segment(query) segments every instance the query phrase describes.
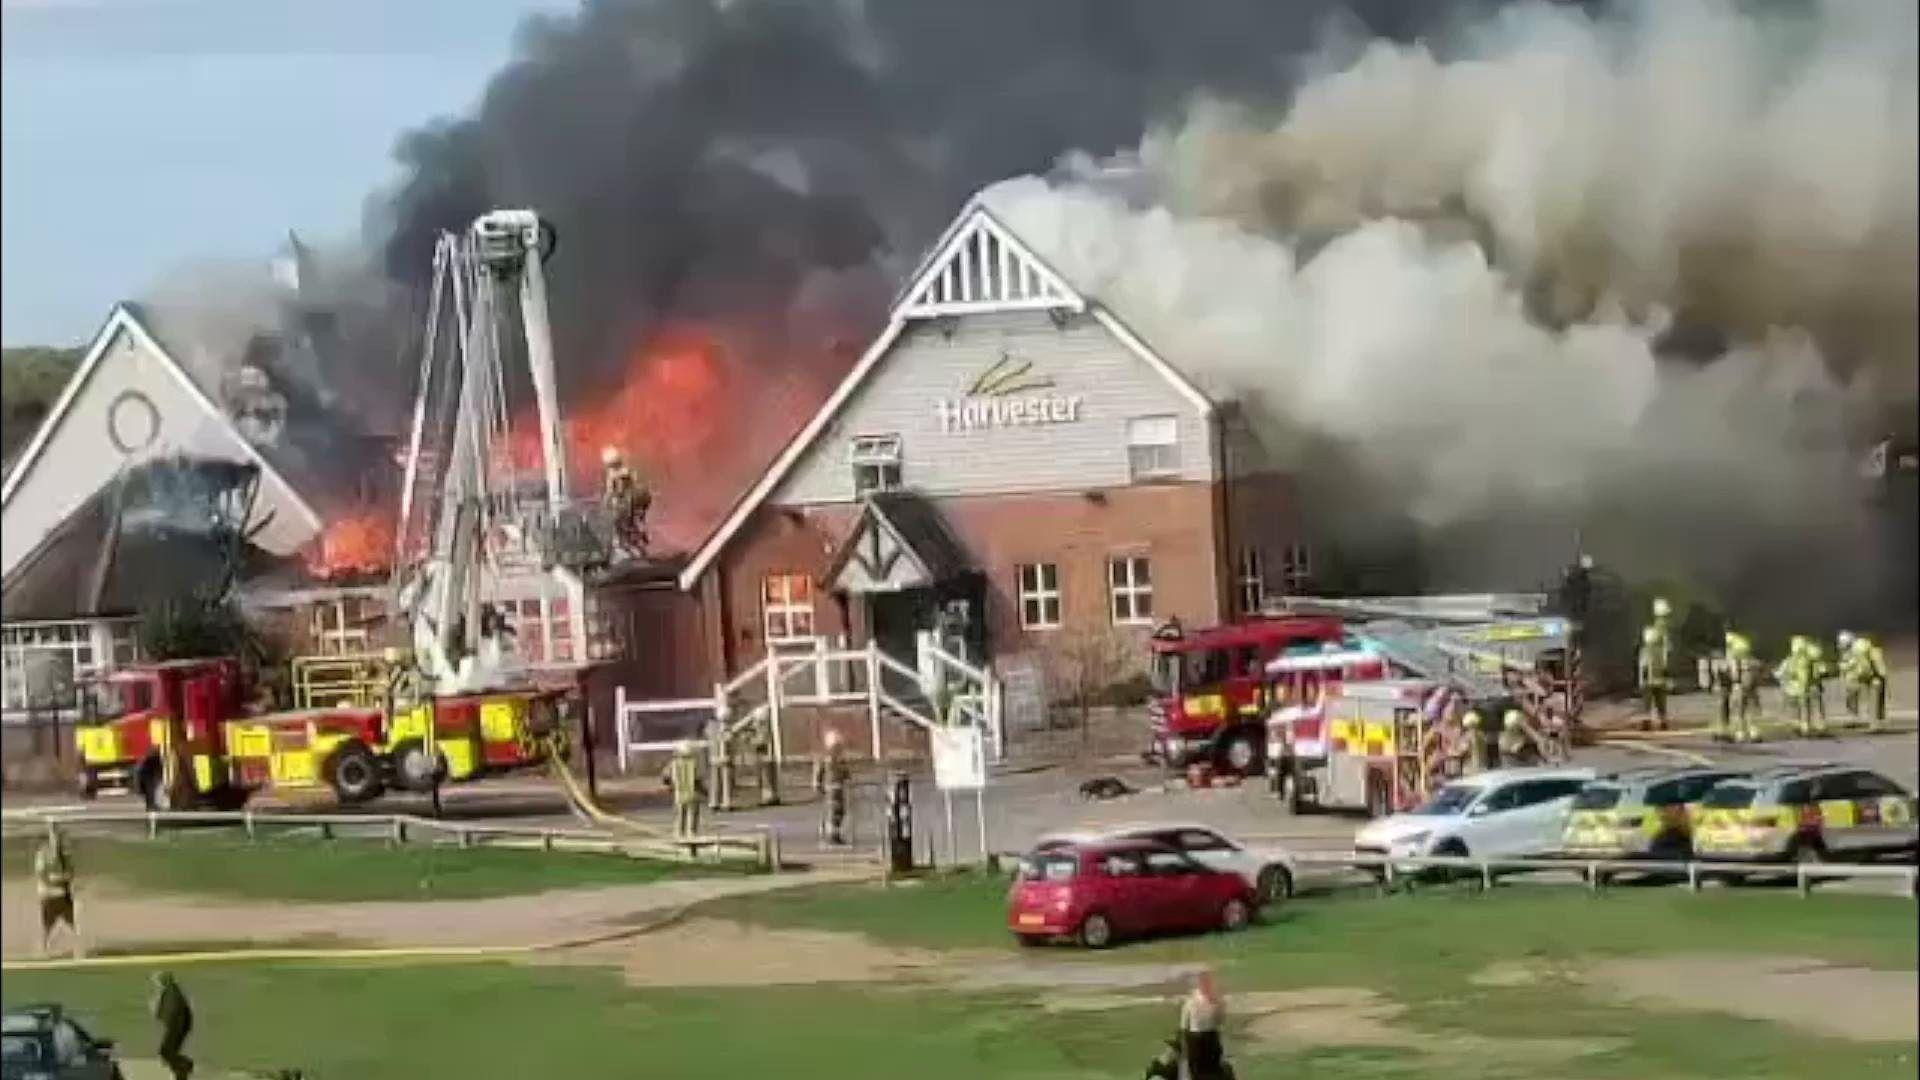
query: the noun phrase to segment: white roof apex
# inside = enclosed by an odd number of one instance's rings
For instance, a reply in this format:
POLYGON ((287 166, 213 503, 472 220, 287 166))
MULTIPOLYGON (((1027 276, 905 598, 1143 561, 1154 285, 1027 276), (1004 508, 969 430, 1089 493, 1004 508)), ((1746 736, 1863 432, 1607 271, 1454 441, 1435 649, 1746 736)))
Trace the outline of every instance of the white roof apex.
POLYGON ((1046 310, 1085 311, 1088 301, 999 221, 976 195, 954 220, 915 273, 893 309, 895 318, 933 317, 993 311, 1046 310))

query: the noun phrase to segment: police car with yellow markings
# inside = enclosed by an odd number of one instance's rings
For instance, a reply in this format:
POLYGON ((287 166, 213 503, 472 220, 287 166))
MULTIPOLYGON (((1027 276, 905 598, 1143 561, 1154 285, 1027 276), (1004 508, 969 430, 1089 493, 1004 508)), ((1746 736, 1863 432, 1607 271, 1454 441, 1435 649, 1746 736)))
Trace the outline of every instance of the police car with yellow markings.
POLYGON ((1616 772, 1587 785, 1574 799, 1563 835, 1563 854, 1596 859, 1689 859, 1693 853, 1694 822, 1702 799, 1718 784, 1745 776, 1739 769, 1715 766, 1653 766, 1616 772))
POLYGON ((1697 815, 1693 846, 1697 859, 1741 862, 1855 860, 1914 853, 1920 833, 1916 826, 1915 795, 1878 772, 1838 763, 1783 765, 1720 783, 1707 793, 1697 815))

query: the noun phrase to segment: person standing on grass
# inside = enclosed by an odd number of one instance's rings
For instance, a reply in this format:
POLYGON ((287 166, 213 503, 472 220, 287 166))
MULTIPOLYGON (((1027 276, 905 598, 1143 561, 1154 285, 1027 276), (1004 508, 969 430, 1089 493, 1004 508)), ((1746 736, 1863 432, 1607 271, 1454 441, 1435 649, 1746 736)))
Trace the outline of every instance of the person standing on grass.
POLYGON ((58 830, 49 824, 47 836, 35 853, 33 868, 41 915, 42 937, 42 955, 49 955, 52 932, 64 922, 72 939, 72 955, 78 959, 85 954, 77 926, 74 898, 74 870, 71 858, 58 830))
POLYGON ((1191 992, 1183 1000, 1180 1011, 1179 1030, 1183 1076, 1188 1080, 1232 1080, 1233 1075, 1226 1063, 1219 1030, 1225 1018, 1225 1004, 1210 970, 1203 970, 1196 974, 1191 992))
POLYGON ((171 974, 165 971, 157 971, 153 977, 153 996, 150 1003, 150 1011, 161 1027, 161 1041, 157 1054, 176 1080, 187 1080, 193 1072, 194 1062, 184 1052, 184 1045, 193 1027, 193 1013, 186 997, 171 974))

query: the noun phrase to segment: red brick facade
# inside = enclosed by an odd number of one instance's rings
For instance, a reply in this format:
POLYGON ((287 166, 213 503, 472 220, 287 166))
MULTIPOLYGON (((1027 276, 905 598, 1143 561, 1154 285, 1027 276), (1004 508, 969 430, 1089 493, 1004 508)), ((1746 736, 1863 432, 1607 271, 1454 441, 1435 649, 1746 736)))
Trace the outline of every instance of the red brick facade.
MULTIPOLYGON (((989 651, 996 656, 1055 648, 1068 636, 1109 628, 1122 635, 1145 637, 1149 624, 1114 624, 1109 580, 1110 559, 1146 557, 1151 581, 1152 622, 1173 616, 1190 626, 1217 622, 1237 615, 1236 551, 1248 545, 1274 549, 1265 561, 1276 565, 1279 545, 1292 535, 1285 478, 1262 476, 1223 485, 1191 482, 1146 484, 1087 492, 953 497, 928 499, 986 584, 985 620, 989 651), (1017 567, 1031 563, 1057 566, 1059 626, 1045 629, 1023 629, 1017 567)), ((838 504, 803 508, 767 506, 758 509, 710 568, 700 590, 709 612, 708 638, 725 671, 737 671, 753 663, 767 648, 762 589, 768 574, 806 574, 813 587, 813 633, 858 646, 872 633, 864 600, 831 594, 822 580, 834 553, 859 520, 859 506, 838 504)))

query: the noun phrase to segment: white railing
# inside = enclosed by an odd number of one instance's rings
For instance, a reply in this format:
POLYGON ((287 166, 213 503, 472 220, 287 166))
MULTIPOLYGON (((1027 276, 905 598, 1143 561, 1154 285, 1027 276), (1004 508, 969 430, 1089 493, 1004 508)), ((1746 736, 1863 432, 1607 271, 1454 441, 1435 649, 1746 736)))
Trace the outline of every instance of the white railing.
POLYGON ((643 701, 629 698, 624 687, 615 688, 617 761, 623 773, 630 770, 637 753, 670 750, 683 737, 704 748, 710 722, 721 721, 730 733, 767 718, 775 761, 785 763, 782 717, 787 707, 864 704, 868 709, 873 756, 881 756, 883 719, 888 715, 925 730, 943 722, 887 690, 884 675, 896 676, 932 699, 937 684, 958 681, 963 688, 952 698, 962 719, 981 725, 997 759, 1004 753, 1004 723, 1000 683, 990 670, 975 667, 923 641, 920 670, 892 657, 873 642, 859 648, 831 648, 825 639, 815 639, 805 652, 794 651, 792 643, 769 648, 767 654, 725 682, 716 683, 712 698, 643 701), (659 738, 648 720, 671 714, 697 714, 700 723, 690 731, 683 724, 676 738, 659 738))
POLYGON ((658 839, 615 837, 603 831, 440 819, 406 814, 321 814, 242 811, 156 811, 83 808, 5 811, 4 820, 10 824, 29 822, 42 829, 90 825, 143 824, 149 838, 156 838, 165 825, 216 824, 242 827, 249 839, 257 839, 262 829, 315 829, 326 840, 350 832, 376 833, 394 847, 408 842, 411 834, 451 836, 458 847, 495 846, 632 854, 675 860, 691 860, 703 849, 719 862, 729 858, 753 860, 770 869, 777 869, 779 847, 770 829, 759 829, 750 835, 719 834, 658 839))

